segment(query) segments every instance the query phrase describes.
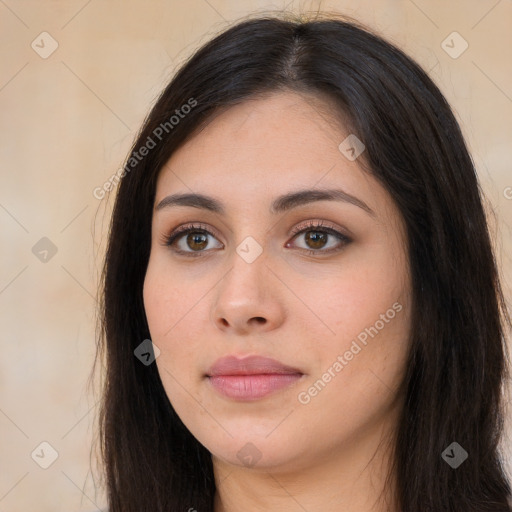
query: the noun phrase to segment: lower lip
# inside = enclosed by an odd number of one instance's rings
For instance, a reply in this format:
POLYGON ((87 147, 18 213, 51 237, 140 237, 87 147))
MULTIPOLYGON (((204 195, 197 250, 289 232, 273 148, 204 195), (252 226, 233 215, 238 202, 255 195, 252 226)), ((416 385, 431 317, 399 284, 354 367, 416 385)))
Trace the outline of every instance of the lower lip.
POLYGON ((257 375, 234 375, 212 376, 208 377, 211 384, 217 391, 226 396, 233 399, 246 400, 256 400, 262 398, 288 386, 299 380, 303 374, 259 374, 257 375))

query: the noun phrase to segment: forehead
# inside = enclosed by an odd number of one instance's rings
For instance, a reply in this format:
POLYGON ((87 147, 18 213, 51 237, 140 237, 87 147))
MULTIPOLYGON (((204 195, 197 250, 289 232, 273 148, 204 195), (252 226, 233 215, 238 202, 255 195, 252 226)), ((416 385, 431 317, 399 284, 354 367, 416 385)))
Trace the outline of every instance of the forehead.
POLYGON ((362 174, 357 162, 350 162, 340 153, 338 146, 349 134, 329 104, 318 98, 290 92, 278 92, 263 98, 247 100, 224 111, 212 118, 204 128, 193 136, 173 154, 160 173, 157 186, 157 197, 162 189, 185 187, 195 191, 199 188, 212 187, 222 190, 223 186, 237 187, 239 194, 257 189, 274 189, 279 186, 300 188, 309 187, 322 180, 321 186, 333 185, 337 183, 336 177, 343 175, 347 187, 354 176, 362 174))

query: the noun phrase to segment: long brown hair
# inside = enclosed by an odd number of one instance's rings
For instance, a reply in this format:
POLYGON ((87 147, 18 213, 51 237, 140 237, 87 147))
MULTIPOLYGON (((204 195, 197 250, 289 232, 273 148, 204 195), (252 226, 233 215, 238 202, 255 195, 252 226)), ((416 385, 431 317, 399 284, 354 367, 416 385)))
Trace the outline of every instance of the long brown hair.
POLYGON ((412 275, 413 309, 410 354, 401 390, 405 397, 393 462, 398 484, 397 497, 402 512, 510 512, 510 491, 498 446, 504 421, 502 387, 508 374, 505 329, 511 325, 500 286, 475 170, 456 119, 441 92, 420 66, 394 46, 356 22, 332 17, 303 22, 266 17, 239 22, 203 46, 181 67, 152 108, 128 156, 118 188, 110 229, 101 285, 100 331, 97 358, 104 361, 106 369, 100 414, 99 432, 110 512, 212 511, 215 486, 210 453, 193 437, 177 415, 164 390, 155 364, 144 366, 133 354, 143 340, 150 338, 142 297, 143 283, 150 253, 152 212, 158 173, 177 148, 216 111, 268 91, 289 90, 330 97, 338 106, 340 117, 365 145, 364 167, 385 187, 401 211, 407 230, 407 251, 412 275), (455 441, 468 453, 468 458, 454 470, 441 455, 455 441))

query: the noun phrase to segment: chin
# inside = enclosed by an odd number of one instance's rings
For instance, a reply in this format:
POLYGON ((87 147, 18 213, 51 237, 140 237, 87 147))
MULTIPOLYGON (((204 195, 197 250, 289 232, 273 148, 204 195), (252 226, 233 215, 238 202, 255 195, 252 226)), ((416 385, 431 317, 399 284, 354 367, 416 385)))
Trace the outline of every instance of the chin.
POLYGON ((269 437, 265 438, 269 431, 268 429, 264 436, 258 435, 251 435, 250 431, 246 429, 246 435, 231 437, 227 434, 220 439, 214 439, 210 438, 202 440, 198 439, 214 457, 223 461, 224 463, 242 468, 271 470, 280 467, 285 467, 289 464, 291 469, 299 454, 289 451, 298 449, 296 443, 287 444, 288 439, 284 437, 271 434, 269 437))

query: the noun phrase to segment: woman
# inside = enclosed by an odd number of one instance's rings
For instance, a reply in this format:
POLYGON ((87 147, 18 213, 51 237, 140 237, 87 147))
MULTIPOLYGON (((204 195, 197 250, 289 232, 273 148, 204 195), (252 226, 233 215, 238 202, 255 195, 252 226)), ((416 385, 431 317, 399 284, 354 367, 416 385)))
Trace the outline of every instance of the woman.
POLYGON ((100 421, 100 434, 110 512, 276 510, 368 511, 511 511, 510 492, 498 447, 503 419, 501 388, 508 371, 504 329, 510 324, 499 283, 475 171, 456 120, 438 88, 411 58, 355 22, 331 17, 302 23, 266 17, 238 23, 198 50, 171 81, 147 117, 124 167, 115 203, 103 275, 102 336, 98 354, 104 355, 107 369, 100 421))

